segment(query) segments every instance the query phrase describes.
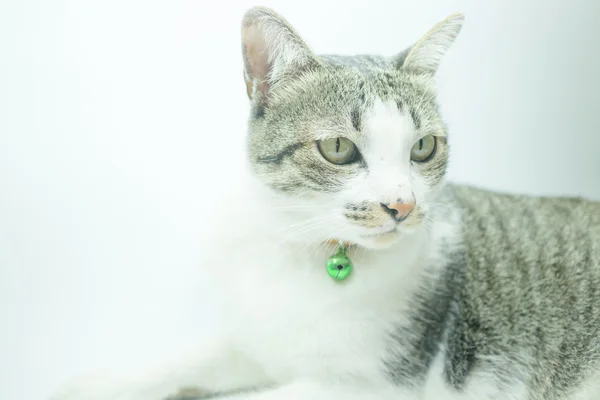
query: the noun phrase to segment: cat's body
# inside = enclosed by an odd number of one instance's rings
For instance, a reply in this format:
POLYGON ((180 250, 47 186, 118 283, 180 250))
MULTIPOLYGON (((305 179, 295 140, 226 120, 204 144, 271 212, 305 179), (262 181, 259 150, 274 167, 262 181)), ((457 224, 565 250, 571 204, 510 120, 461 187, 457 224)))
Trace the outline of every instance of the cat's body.
POLYGON ((248 149, 251 173, 245 174, 223 198, 220 210, 215 211, 215 223, 202 265, 210 273, 225 320, 230 322, 217 342, 209 343, 180 363, 143 378, 141 383, 67 390, 57 398, 73 400, 162 400, 184 387, 199 387, 205 395, 222 393, 227 399, 268 400, 398 399, 403 400, 592 400, 600 397, 600 203, 564 198, 546 199, 498 194, 464 186, 443 184, 448 156, 447 133, 436 103, 433 76, 441 58, 460 29, 461 19, 458 15, 440 24, 410 49, 393 58, 314 56, 283 18, 260 7, 246 14, 243 29, 246 82, 252 103, 248 149), (339 242, 346 243, 355 268, 347 279, 337 282, 328 275, 324 266, 339 242))
POLYGON ((181 387, 199 387, 208 392, 235 392, 258 387, 257 394, 243 394, 231 399, 311 399, 382 399, 427 400, 505 399, 525 400, 596 399, 600 392, 600 294, 600 203, 568 198, 542 198, 505 195, 464 186, 449 185, 442 189, 443 206, 435 211, 440 217, 432 236, 418 238, 388 250, 350 249, 355 266, 352 278, 336 283, 326 274, 324 261, 334 249, 333 245, 310 247, 300 243, 276 245, 278 236, 289 224, 268 218, 277 205, 266 203, 264 198, 248 196, 248 186, 240 186, 230 198, 237 198, 245 193, 246 207, 220 214, 222 227, 236 226, 235 231, 223 229, 214 239, 223 244, 205 262, 212 267, 214 286, 221 288, 221 306, 232 324, 218 342, 207 344, 200 354, 163 374, 145 377, 156 381, 122 391, 97 399, 161 400, 181 387), (292 385, 290 391, 274 395, 263 388, 292 385), (196 362, 211 354, 216 358, 206 365, 196 362), (302 387, 304 381, 323 386, 316 389, 302 387))
MULTIPOLYGON (((445 328, 445 378, 457 388, 468 386, 471 375, 484 372, 501 383, 515 379, 523 389, 522 395, 515 398, 548 399, 570 398, 584 382, 596 386, 595 391, 586 393, 592 398, 599 396, 600 348, 600 226, 600 203, 571 198, 541 198, 500 194, 461 186, 450 188, 452 201, 461 211, 461 246, 455 248, 444 277, 452 304, 445 328)), ((421 309, 426 317, 428 305, 443 304, 442 297, 436 301, 431 298, 423 302, 421 309)), ((508 392, 498 398, 508 398, 508 392)), ((435 316, 441 311, 437 310, 430 315, 435 316)))
POLYGON ((252 227, 239 246, 235 266, 221 276, 225 295, 233 306, 228 312, 237 323, 231 337, 246 354, 264 368, 270 382, 289 382, 301 377, 362 384, 388 388, 392 399, 562 399, 579 391, 583 383, 597 388, 574 398, 597 398, 600 390, 600 203, 568 198, 544 198, 499 194, 465 186, 447 185, 438 196, 444 205, 434 212, 440 217, 432 235, 411 240, 388 251, 350 250, 355 266, 354 277, 340 284, 332 281, 325 271, 323 262, 335 247, 305 248, 295 246, 275 248, 262 240, 260 234, 268 235, 274 224, 252 227), (253 267, 250 260, 261 259, 260 268, 253 267))

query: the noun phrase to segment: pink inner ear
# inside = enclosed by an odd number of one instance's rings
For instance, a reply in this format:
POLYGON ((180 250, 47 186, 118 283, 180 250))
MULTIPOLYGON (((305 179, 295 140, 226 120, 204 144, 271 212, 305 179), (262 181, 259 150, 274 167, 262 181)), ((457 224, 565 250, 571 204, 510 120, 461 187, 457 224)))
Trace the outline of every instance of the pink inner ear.
MULTIPOLYGON (((268 87, 267 77, 269 72, 268 51, 261 32, 255 25, 250 25, 242 30, 242 38, 244 49, 245 66, 247 73, 252 80, 257 79, 259 82, 257 89, 259 91, 264 95, 267 93, 268 87)), ((247 82, 250 88, 254 82, 247 82)))

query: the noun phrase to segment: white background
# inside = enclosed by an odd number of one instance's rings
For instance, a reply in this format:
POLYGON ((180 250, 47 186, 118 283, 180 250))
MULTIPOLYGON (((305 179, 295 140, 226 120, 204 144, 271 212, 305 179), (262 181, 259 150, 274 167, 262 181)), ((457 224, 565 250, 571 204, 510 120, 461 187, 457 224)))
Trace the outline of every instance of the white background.
MULTIPOLYGON (((148 362, 190 344, 212 325, 204 307, 207 295, 201 288, 197 262, 203 215, 219 197, 219 186, 232 184, 226 173, 239 163, 247 108, 241 65, 239 25, 243 12, 254 3, 247 1, 209 2, 186 0, 156 1, 142 0, 65 1, 5 0, 0 6, 0 399, 13 400, 43 399, 70 376, 101 366, 136 361, 148 362)), ((467 14, 466 26, 443 64, 439 78, 442 108, 450 125, 453 150, 450 177, 455 180, 513 192, 580 195, 600 199, 600 119, 597 96, 600 91, 600 6, 597 1, 506 0, 321 1, 282 1, 263 2, 286 16, 317 53, 364 53, 393 54, 407 47, 446 15, 459 10, 467 14)))

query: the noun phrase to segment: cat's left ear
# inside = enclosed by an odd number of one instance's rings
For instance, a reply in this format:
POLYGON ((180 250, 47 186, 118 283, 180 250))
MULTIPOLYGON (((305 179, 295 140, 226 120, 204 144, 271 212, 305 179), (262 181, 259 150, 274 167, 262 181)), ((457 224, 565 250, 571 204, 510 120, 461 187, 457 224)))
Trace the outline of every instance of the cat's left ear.
POLYGON ((434 27, 414 45, 394 57, 393 62, 397 68, 413 72, 434 75, 438 68, 441 61, 457 37, 462 27, 464 20, 464 14, 454 14, 439 23, 434 27))
POLYGON ((266 100, 275 86, 288 79, 292 78, 305 69, 316 63, 316 57, 288 22, 281 16, 272 10, 264 7, 254 7, 245 13, 242 23, 242 49, 244 64, 244 75, 246 82, 248 96, 252 98, 257 95, 262 96, 262 100, 266 100))

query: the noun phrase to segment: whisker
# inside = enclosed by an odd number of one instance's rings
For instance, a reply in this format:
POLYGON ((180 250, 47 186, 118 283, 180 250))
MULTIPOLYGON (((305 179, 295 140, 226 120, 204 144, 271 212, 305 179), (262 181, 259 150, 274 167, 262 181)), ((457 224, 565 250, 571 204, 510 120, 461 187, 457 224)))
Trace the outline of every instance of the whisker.
POLYGON ((274 230, 267 235, 275 234, 279 234, 283 233, 288 230, 291 229, 298 227, 301 227, 306 225, 310 225, 311 223, 320 221, 328 218, 331 216, 326 216, 320 215, 322 216, 317 216, 303 221, 282 227, 274 230))

